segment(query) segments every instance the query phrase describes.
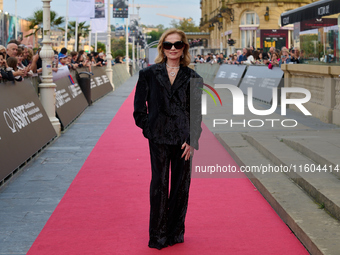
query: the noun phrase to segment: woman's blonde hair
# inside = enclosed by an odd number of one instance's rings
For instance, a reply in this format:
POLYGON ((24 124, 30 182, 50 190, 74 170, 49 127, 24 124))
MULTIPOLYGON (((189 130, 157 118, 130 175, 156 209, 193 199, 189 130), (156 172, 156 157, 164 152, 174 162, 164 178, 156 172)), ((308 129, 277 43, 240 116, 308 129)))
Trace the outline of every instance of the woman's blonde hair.
POLYGON ((191 56, 189 52, 189 47, 190 47, 186 36, 184 32, 181 30, 174 28, 170 29, 169 29, 164 32, 159 40, 157 50, 158 48, 158 55, 155 60, 155 63, 162 63, 166 62, 166 58, 164 53, 163 44, 163 43, 168 35, 176 33, 180 35, 181 39, 181 41, 185 44, 183 52, 184 57, 181 56, 180 63, 181 64, 184 66, 188 66, 190 64, 191 60, 191 56))
POLYGON ((32 60, 33 56, 33 50, 31 48, 27 48, 28 50, 27 60, 30 62, 32 60))

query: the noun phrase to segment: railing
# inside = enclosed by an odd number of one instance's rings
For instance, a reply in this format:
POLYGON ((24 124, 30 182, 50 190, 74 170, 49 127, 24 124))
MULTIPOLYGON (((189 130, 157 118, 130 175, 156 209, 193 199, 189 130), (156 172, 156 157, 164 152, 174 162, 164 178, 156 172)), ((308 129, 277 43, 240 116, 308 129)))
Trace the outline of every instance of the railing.
MULTIPOLYGON (((113 74, 113 83, 116 88, 123 84, 130 76, 132 73, 132 75, 139 71, 140 67, 139 69, 137 63, 135 69, 131 69, 133 68, 131 66, 130 75, 127 71, 126 66, 125 64, 116 64, 112 66, 113 74)), ((41 77, 40 79, 41 74, 37 75, 39 76, 27 77, 23 78, 28 81, 34 88, 37 94, 39 94, 39 85, 41 82, 41 77)), ((71 76, 76 77, 75 75, 76 71, 74 70, 70 70, 71 76)), ((0 83, 2 82, 0 78, 0 83)))
MULTIPOLYGON (((316 117, 325 122, 340 125, 340 80, 339 76, 340 72, 340 67, 336 66, 329 66, 307 65, 303 64, 295 65, 287 64, 281 66, 285 74, 284 85, 286 87, 298 87, 307 89, 311 94, 311 99, 304 105, 311 113, 313 117, 316 117)), ((295 93, 291 98, 299 98, 298 94, 295 93)), ((296 109, 295 105, 290 105, 290 108, 296 109)))

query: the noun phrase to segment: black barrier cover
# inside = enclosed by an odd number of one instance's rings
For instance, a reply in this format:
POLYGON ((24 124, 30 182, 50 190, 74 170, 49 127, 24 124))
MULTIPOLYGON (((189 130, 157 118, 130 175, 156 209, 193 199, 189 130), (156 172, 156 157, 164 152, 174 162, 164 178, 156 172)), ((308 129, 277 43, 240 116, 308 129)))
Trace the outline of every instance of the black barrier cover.
POLYGON ((225 65, 221 65, 218 71, 214 80, 215 88, 221 88, 225 87, 222 85, 232 85, 239 86, 240 83, 245 71, 247 66, 245 65, 233 65, 223 64, 225 65))
POLYGON ((113 90, 112 86, 107 76, 105 71, 106 67, 92 67, 92 73, 94 74, 91 78, 91 94, 92 100, 93 102, 98 99, 105 95, 113 90))
POLYGON ((13 83, 12 82, 0 83, 0 180, 2 180, 56 136, 56 133, 31 84, 25 80, 25 81, 13 83))
POLYGON ((253 90, 253 98, 259 99, 266 102, 271 103, 272 99, 272 93, 273 95, 272 88, 275 87, 279 87, 280 84, 283 77, 284 73, 279 67, 274 67, 272 70, 267 67, 259 66, 249 66, 243 79, 240 85, 240 88, 246 96, 248 93, 247 88, 252 86, 253 90))
POLYGON ((88 104, 80 88, 76 82, 75 76, 73 79, 75 82, 73 85, 69 77, 65 77, 60 79, 55 82, 57 86, 56 93, 56 111, 62 125, 65 127, 71 123, 78 115, 84 111, 88 104))

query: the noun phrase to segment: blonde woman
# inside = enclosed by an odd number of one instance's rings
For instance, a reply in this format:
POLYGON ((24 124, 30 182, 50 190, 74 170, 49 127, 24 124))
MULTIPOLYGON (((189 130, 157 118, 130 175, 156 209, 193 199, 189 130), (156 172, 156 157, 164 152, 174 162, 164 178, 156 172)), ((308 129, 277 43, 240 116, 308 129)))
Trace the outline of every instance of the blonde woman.
POLYGON ((2 45, 0 45, 0 53, 7 55, 6 54, 6 48, 2 45))
POLYGON ((140 71, 135 93, 134 106, 134 116, 136 125, 142 129, 144 135, 149 141, 152 177, 150 187, 150 213, 149 236, 149 247, 158 249, 184 242, 184 225, 188 202, 188 197, 191 174, 191 159, 193 155, 194 149, 198 149, 198 142, 201 132, 200 98, 203 81, 197 73, 188 67, 190 63, 189 45, 185 33, 177 29, 169 29, 163 33, 158 44, 158 55, 155 60, 155 64, 140 71), (169 165, 171 165, 171 173, 170 196, 169 194, 169 165))

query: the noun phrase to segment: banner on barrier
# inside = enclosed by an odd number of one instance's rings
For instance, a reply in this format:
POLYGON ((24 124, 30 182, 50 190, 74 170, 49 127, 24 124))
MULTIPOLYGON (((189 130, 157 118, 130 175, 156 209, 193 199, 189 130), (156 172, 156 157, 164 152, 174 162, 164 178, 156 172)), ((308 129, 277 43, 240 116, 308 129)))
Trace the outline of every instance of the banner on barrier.
POLYGON ((71 74, 70 73, 68 66, 60 66, 62 67, 58 67, 58 71, 56 72, 52 72, 53 77, 53 81, 54 83, 60 79, 66 77, 67 77, 71 74))
POLYGON ((253 88, 252 93, 254 98, 261 100, 268 103, 271 103, 273 95, 273 88, 279 88, 284 74, 280 67, 274 67, 273 69, 269 69, 265 67, 261 66, 249 66, 244 77, 241 82, 240 87, 244 94, 248 96, 248 87, 253 88))
POLYGON ((21 82, 13 83, 12 82, 0 83, 0 170, 0 180, 2 180, 22 164, 51 140, 56 136, 56 133, 34 89, 30 83, 26 80, 21 82))
POLYGON ((107 67, 92 67, 92 71, 93 75, 91 79, 91 95, 92 101, 94 101, 105 95, 113 90, 112 86, 106 74, 105 69, 107 67))
POLYGON ((56 93, 56 109, 57 115, 60 120, 61 124, 65 127, 69 125, 77 116, 85 110, 88 105, 84 95, 81 90, 78 84, 76 79, 71 75, 68 70, 68 75, 61 78, 56 81, 53 81, 57 84, 56 93))
POLYGON ((225 85, 234 85, 238 87, 244 75, 247 66, 245 65, 228 65, 224 64, 226 65, 221 65, 218 71, 214 80, 214 87, 217 88, 224 88, 225 85))

